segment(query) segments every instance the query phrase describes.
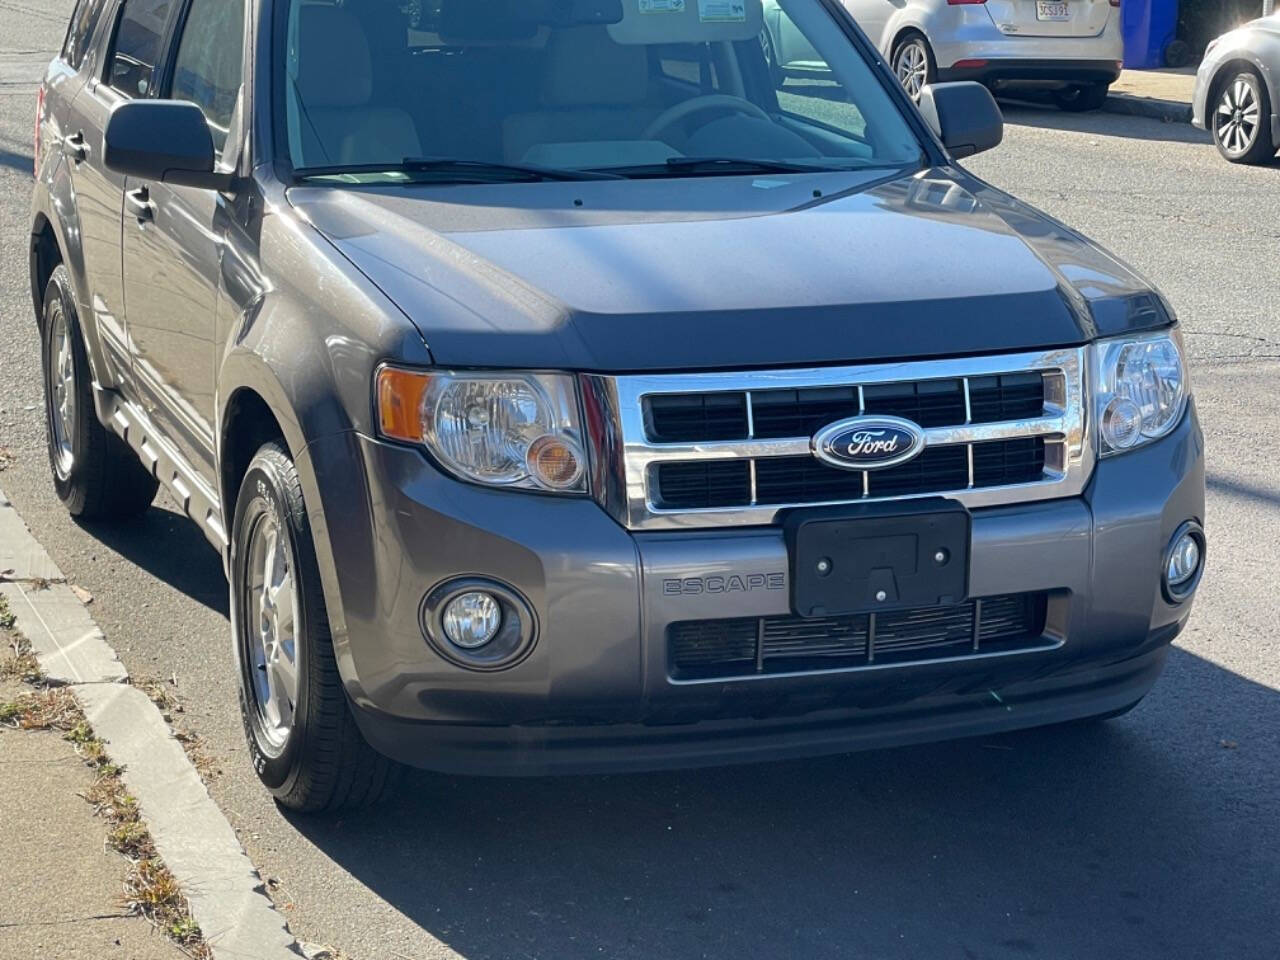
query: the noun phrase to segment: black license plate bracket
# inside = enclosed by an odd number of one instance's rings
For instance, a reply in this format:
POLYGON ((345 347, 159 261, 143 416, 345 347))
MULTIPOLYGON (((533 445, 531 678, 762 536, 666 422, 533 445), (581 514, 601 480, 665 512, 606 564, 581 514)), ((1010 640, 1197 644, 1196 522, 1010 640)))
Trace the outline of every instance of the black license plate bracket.
POLYGON ((963 504, 940 498, 932 498, 906 503, 859 506, 822 511, 797 511, 788 517, 785 527, 790 562, 792 605, 796 614, 803 617, 831 617, 964 602, 968 593, 971 516, 963 504))

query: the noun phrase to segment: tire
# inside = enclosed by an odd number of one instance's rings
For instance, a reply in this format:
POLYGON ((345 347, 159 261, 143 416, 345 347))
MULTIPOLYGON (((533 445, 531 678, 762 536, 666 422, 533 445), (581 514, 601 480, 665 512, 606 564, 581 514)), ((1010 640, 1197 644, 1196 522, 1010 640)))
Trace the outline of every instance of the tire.
POLYGON ((1060 109, 1066 112, 1087 112, 1099 110, 1106 102, 1109 91, 1109 84, 1100 83, 1080 84, 1054 91, 1054 100, 1060 109))
POLYGON ((911 32, 900 37, 893 49, 890 60, 893 71, 911 99, 918 105, 922 88, 937 81, 937 70, 935 57, 925 37, 921 33, 911 32))
POLYGON ((1270 126, 1271 107, 1266 87, 1252 70, 1243 70, 1216 86, 1207 108, 1207 119, 1216 145, 1221 155, 1230 162, 1244 164, 1261 164, 1269 162, 1275 155, 1276 149, 1270 126))
POLYGON ((761 28, 760 39, 763 54, 770 79, 775 89, 781 89, 785 82, 785 75, 783 69, 779 63, 775 45, 768 27, 766 26, 761 28))
POLYGON ((261 780, 282 807, 305 813, 361 808, 380 800, 390 784, 396 766, 367 744, 357 727, 337 669, 310 526, 296 469, 282 444, 273 441, 261 447, 248 468, 238 496, 232 528, 230 571, 231 618, 239 680, 239 702, 251 759, 261 780), (279 582, 279 592, 265 590, 268 582, 279 582), (263 588, 254 589, 260 575, 263 588))
POLYGON ((83 519, 131 517, 150 508, 159 486, 156 479, 122 440, 106 429, 97 419, 92 390, 92 378, 68 270, 61 264, 55 268, 45 291, 42 333, 42 367, 45 401, 47 446, 56 494, 72 516, 83 519))

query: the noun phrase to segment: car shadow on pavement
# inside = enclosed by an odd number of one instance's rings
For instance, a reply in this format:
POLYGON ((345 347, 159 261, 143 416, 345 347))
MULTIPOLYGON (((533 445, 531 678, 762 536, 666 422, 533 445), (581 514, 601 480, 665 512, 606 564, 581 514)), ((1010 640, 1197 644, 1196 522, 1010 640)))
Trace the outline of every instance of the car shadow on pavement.
POLYGON ((132 563, 194 600, 225 617, 229 615, 228 589, 219 554, 211 548, 198 527, 186 516, 154 505, 143 514, 126 522, 112 521, 77 521, 85 531, 132 563))
POLYGON ((1173 142, 1212 145, 1211 135, 1186 123, 1166 122, 1152 118, 1098 111, 1082 113, 1065 112, 1051 106, 1030 101, 1000 99, 999 103, 1006 124, 1053 130, 1060 130, 1114 138, 1159 142, 1173 142))
MULTIPOLYGON (((819 760, 654 775, 530 780, 443 778, 414 773, 391 804, 338 822, 294 817, 297 829, 378 896, 465 958, 479 958, 964 957, 1132 958, 1273 956, 1280 892, 1277 769, 1280 758, 1280 693, 1178 649, 1148 701, 1122 720, 819 760)), ((370 958, 389 955, 375 943, 344 945, 370 958)))

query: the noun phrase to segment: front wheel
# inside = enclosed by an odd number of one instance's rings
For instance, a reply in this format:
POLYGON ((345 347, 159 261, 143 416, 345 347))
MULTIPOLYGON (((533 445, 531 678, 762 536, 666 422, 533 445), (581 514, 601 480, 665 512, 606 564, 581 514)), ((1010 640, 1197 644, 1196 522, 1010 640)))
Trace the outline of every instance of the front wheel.
POLYGON ((1107 100, 1109 93, 1109 84, 1101 83, 1077 84, 1054 92, 1054 100, 1061 110, 1068 112, 1086 112, 1100 110, 1107 100))
POLYGON ((925 86, 936 82, 936 64, 933 54, 925 37, 919 34, 909 34, 898 42, 891 56, 891 64, 894 72, 905 90, 914 102, 919 103, 921 92, 925 86))
POLYGON ((1242 71, 1221 86, 1211 107, 1212 113, 1209 125, 1217 148, 1224 158, 1233 163, 1260 164, 1268 161, 1276 154, 1276 146, 1272 138, 1270 127, 1271 107, 1266 89, 1256 74, 1251 71, 1242 71))
POLYGON ((240 708, 253 764, 261 780, 282 806, 302 812, 356 808, 375 802, 384 793, 395 765, 369 747, 355 724, 337 669, 308 517, 304 508, 298 473, 286 450, 278 442, 264 444, 252 461, 241 486, 232 526, 230 586, 232 622, 239 675, 240 708))

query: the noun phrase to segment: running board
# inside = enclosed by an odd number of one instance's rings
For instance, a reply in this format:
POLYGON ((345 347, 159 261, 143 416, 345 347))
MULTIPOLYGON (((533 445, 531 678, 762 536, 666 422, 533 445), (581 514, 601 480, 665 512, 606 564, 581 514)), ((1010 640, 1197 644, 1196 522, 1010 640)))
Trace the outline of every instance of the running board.
POLYGON ((114 391, 94 384, 94 400, 98 417, 136 453, 144 465, 178 502, 188 517, 192 519, 226 561, 228 543, 217 494, 158 431, 143 410, 114 391))

